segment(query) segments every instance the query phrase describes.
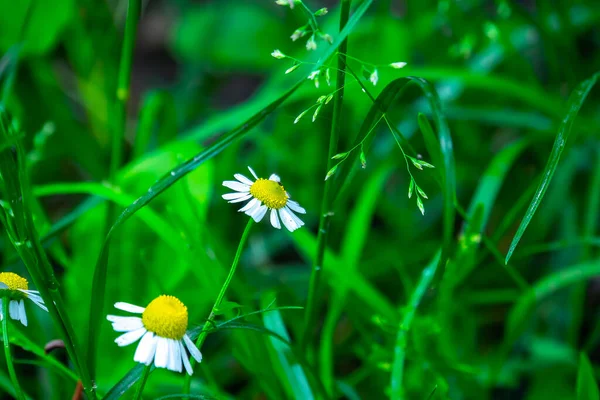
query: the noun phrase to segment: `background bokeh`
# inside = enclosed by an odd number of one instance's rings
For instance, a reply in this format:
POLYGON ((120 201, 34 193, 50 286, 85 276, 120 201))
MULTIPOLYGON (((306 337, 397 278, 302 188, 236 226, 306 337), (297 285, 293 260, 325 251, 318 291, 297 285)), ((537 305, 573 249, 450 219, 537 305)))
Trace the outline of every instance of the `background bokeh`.
MULTIPOLYGON (((374 2, 349 33, 348 64, 375 98, 392 80, 413 74, 434 84, 450 129, 455 163, 456 211, 449 258, 423 292, 410 328, 401 323, 412 310, 411 297, 442 243, 444 194, 437 182, 440 167, 410 170, 427 197, 424 216, 407 194, 410 180, 404 158, 388 126, 382 122, 374 129, 364 168, 356 161, 350 178, 335 202, 323 275, 322 306, 318 308, 312 350, 301 355, 309 364, 300 364, 286 345, 266 333, 268 329, 289 339, 294 350, 303 328, 304 310, 286 309, 244 317, 239 327, 210 334, 192 382, 192 392, 210 398, 277 399, 318 397, 320 383, 333 398, 374 399, 390 397, 391 372, 399 351, 405 355, 402 383, 406 399, 594 399, 600 335, 599 228, 600 185, 599 90, 592 89, 574 123, 550 186, 507 266, 503 260, 542 176, 564 118, 575 118, 566 101, 579 84, 600 70, 600 3, 594 0, 562 1, 378 1, 374 2), (372 64, 379 66, 377 86, 368 81, 372 64), (391 62, 408 62, 404 69, 389 68, 391 62)), ((318 50, 307 52, 304 38, 293 43, 289 36, 308 19, 302 11, 266 1, 143 1, 135 49, 126 124, 125 163, 112 183, 108 181, 117 76, 128 1, 117 0, 78 0, 36 1, 26 24, 29 1, 0 1, 0 83, 4 106, 19 125, 27 155, 27 171, 36 200, 31 204, 34 221, 60 283, 70 319, 82 343, 86 340, 90 302, 104 302, 108 314, 117 300, 144 305, 163 292, 177 296, 189 307, 190 328, 203 325, 226 275, 248 217, 220 198, 228 190, 220 184, 251 165, 263 178, 277 172, 290 195, 306 209, 305 227, 293 233, 275 230, 266 221, 254 227, 228 295, 229 308, 221 320, 263 309, 274 301, 277 306, 304 306, 314 256, 332 120, 331 103, 311 122, 312 111, 295 124, 296 116, 333 91, 322 78, 318 89, 310 79, 255 128, 166 190, 117 230, 111 242, 105 298, 92 298, 93 272, 109 226, 108 202, 114 202, 121 211, 172 169, 197 154, 275 100, 310 72, 310 63, 286 75, 293 62, 271 57, 274 48, 306 63, 317 62, 331 44, 318 39, 318 50)), ((29 306, 30 324, 13 344, 19 378, 27 394, 35 399, 70 399, 75 389, 74 377, 34 351, 58 336, 49 314, 29 306)), ((434 119, 422 91, 410 84, 386 114, 388 119, 425 161, 434 162, 419 129, 418 113, 434 119)), ((97 391, 104 394, 132 368, 135 345, 118 349, 109 322, 103 322, 98 345, 97 391)), ((343 104, 339 152, 348 151, 374 102, 348 74, 343 104)), ((184 376, 158 369, 150 376, 145 393, 150 398, 180 393, 184 376)), ((318 19, 321 30, 337 38, 339 6, 335 1, 304 1, 312 11, 328 6, 330 12, 318 19)), ((28 276, 5 234, 2 243, 2 269, 28 276)), ((5 368, 0 369, 0 387, 10 399, 11 385, 5 368)), ((65 350, 56 350, 49 356, 69 367, 65 350)))

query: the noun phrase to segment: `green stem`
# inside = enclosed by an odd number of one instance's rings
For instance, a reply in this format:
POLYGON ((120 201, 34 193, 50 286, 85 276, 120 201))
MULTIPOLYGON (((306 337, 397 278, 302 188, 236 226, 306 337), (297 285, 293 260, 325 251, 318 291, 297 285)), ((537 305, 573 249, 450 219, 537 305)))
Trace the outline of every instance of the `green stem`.
POLYGON ((143 371, 142 374, 140 383, 137 388, 136 392, 133 398, 134 400, 138 400, 141 399, 142 394, 144 390, 145 386, 151 370, 151 364, 145 366, 143 371))
MULTIPOLYGON (((200 333, 196 342, 196 347, 200 350, 209 332, 210 331, 219 308, 233 277, 237 268, 241 254, 246 243, 253 224, 253 219, 249 218, 248 222, 240 240, 235 256, 226 279, 217 297, 205 324, 203 329, 200 333)), ((183 392, 185 394, 189 394, 190 390, 191 379, 191 375, 186 375, 184 383, 183 392)), ((190 362, 193 369, 195 365, 195 359, 191 358, 190 362)))
MULTIPOLYGON (((116 175, 123 161, 123 148, 126 126, 126 108, 129 97, 129 89, 131 76, 133 53, 141 7, 141 0, 129 0, 127 14, 124 37, 119 66, 116 94, 116 103, 114 109, 114 124, 112 128, 112 143, 109 176, 109 180, 114 183, 116 175)), ((92 300, 90 318, 87 351, 88 358, 87 363, 92 379, 95 375, 97 345, 97 341, 100 331, 103 312, 103 307, 100 307, 101 315, 94 315, 97 309, 92 300)), ((106 287, 106 270, 94 270, 94 288, 97 288, 103 300, 106 287)), ((110 202, 106 214, 107 215, 107 228, 116 217, 116 207, 110 202)))
POLYGON ((2 299, 2 310, 3 316, 2 321, 3 337, 6 360, 8 370, 11 381, 12 381, 16 396, 17 400, 25 400, 25 397, 22 391, 17 378, 13 363, 13 361, 10 350, 10 346, 8 336, 8 320, 9 316, 8 309, 8 305, 10 300, 7 296, 2 299))
MULTIPOLYGON (((302 350, 305 351, 310 341, 311 331, 314 324, 313 322, 318 305, 318 294, 330 220, 333 196, 331 192, 333 179, 325 180, 324 192, 322 200, 317 241, 317 250, 313 264, 310 278, 303 333, 301 337, 300 345, 302 350)), ((342 113, 343 98, 345 81, 345 75, 347 43, 347 37, 339 46, 336 83, 336 95, 333 100, 333 114, 330 135, 327 170, 328 171, 332 168, 335 161, 331 159, 337 152, 342 113)), ((348 22, 351 0, 341 0, 340 25, 340 33, 348 22)))
POLYGON ((129 90, 131 75, 133 56, 137 30, 141 7, 141 0, 129 0, 128 7, 124 39, 121 55, 118 76, 118 84, 116 92, 115 125, 113 130, 111 156, 110 170, 109 177, 112 181, 121 165, 123 158, 123 146, 126 124, 126 108, 129 97, 129 90))

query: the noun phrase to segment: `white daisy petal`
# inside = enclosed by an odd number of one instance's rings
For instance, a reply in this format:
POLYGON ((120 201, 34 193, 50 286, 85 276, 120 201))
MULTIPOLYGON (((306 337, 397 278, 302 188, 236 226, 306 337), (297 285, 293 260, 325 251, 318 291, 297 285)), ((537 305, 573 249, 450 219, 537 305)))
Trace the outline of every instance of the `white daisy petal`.
POLYGON ((304 225, 304 222, 297 216, 295 214, 288 206, 284 207, 293 219, 296 224, 300 227, 304 225))
POLYGON ((269 180, 274 181, 279 183, 281 180, 279 176, 275 174, 271 174, 269 178, 269 180))
POLYGON ((241 182, 247 185, 251 186, 254 182, 249 179, 243 175, 241 174, 234 174, 234 177, 241 182))
POLYGON ((182 341, 178 341, 178 345, 180 349, 180 352, 183 363, 184 366, 188 375, 192 375, 193 371, 189 360, 182 341))
POLYGON ((248 194, 245 195, 236 199, 228 201, 230 203, 235 203, 245 201, 253 197, 252 196, 249 192, 248 194))
POLYGON ((195 345, 191 340, 187 334, 185 334, 183 338, 184 341, 187 348, 191 355, 197 362, 201 362, 202 361, 202 357, 201 353, 195 345))
POLYGON ((108 315, 107 318, 112 324, 113 329, 117 332, 126 332, 136 330, 140 328, 144 327, 143 323, 141 318, 137 317, 125 317, 110 315, 108 315))
POLYGON ((302 207, 299 204, 299 203, 292 200, 288 200, 286 204, 290 209, 298 213, 305 214, 306 214, 306 210, 302 207))
POLYGON ((245 206, 238 210, 240 212, 246 212, 256 206, 257 204, 260 205, 260 201, 258 199, 254 198, 252 200, 248 202, 245 206))
POLYGON ((3 299, 0 298, 0 321, 2 321, 4 317, 3 312, 3 299))
POLYGON ((48 312, 48 308, 45 305, 42 299, 38 299, 30 297, 31 301, 39 307, 45 311, 48 312))
POLYGON ((229 201, 230 200, 236 200, 244 197, 249 196, 249 194, 241 192, 237 192, 233 193, 230 193, 224 194, 223 193, 222 198, 229 201))
POLYGON ((259 210, 262 205, 263 204, 259 201, 257 201, 252 208, 248 209, 245 213, 247 215, 251 217, 259 210))
POLYGON ((8 287, 5 283, 1 282, 0 283, 0 289, 8 289, 8 287))
POLYGON ((115 342, 118 346, 123 347, 135 342, 141 338, 147 331, 144 327, 134 330, 130 331, 116 338, 115 342))
POLYGON ((10 300, 9 305, 9 314, 10 318, 15 320, 19 320, 19 310, 18 301, 12 300, 10 300))
POLYGON ((163 337, 157 336, 157 344, 155 357, 154 361, 154 365, 158 368, 166 368, 168 364, 169 348, 169 339, 163 337))
POLYGON ((154 357, 156 350, 156 342, 155 337, 153 332, 148 331, 144 335, 140 341, 136 350, 134 357, 134 361, 148 365, 150 365, 154 357))
POLYGON ((173 339, 169 339, 169 358, 168 369, 172 371, 182 372, 182 362, 179 344, 179 341, 173 339))
POLYGON ((289 213, 286 208, 282 208, 278 210, 280 218, 287 229, 291 232, 299 228, 294 220, 289 213))
POLYGON ((223 181, 223 186, 227 187, 233 190, 240 192, 249 192, 250 188, 250 186, 239 182, 237 181, 223 181))
POLYGON ((132 313, 141 314, 146 310, 144 309, 146 308, 135 305, 128 303, 122 302, 118 302, 114 304, 114 307, 121 310, 132 313))
POLYGON ((270 216, 270 221, 273 227, 277 229, 281 229, 281 226, 277 212, 275 209, 271 209, 270 216))
POLYGON ((248 168, 251 173, 254 177, 255 179, 259 179, 257 175, 254 171, 249 165, 248 168))
POLYGON ((262 206, 256 209, 251 216, 257 223, 260 222, 266 213, 268 209, 269 208, 265 205, 262 205, 262 206))
POLYGON ((18 304, 19 308, 19 318, 21 322, 24 326, 27 326, 28 323, 26 313, 24 304, 24 300, 20 300, 18 304))

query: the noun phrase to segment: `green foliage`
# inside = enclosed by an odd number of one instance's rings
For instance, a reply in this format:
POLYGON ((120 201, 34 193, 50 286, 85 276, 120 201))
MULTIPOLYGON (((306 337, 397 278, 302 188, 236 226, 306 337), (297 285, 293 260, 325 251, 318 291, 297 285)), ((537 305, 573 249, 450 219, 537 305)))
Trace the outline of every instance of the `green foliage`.
POLYGON ((559 2, 473 1, 217 1, 0 1, 0 175, 1 269, 27 277, 30 289, 39 290, 50 312, 45 312, 26 299, 27 327, 9 318, 2 340, 8 359, 0 356, 0 391, 18 397, 17 380, 26 398, 71 399, 80 380, 87 398, 120 399, 143 390, 142 398, 201 399, 600 399, 598 383, 600 240, 600 131, 598 78, 600 5, 597 1, 559 2), (188 336, 199 343, 203 357, 190 376, 133 362, 137 343, 119 348, 106 314, 127 315, 113 306, 118 301, 144 306, 162 293, 178 297, 188 308, 188 336), (289 195, 306 209, 301 230, 273 229, 267 218, 244 232, 249 216, 236 211, 246 203, 227 204, 223 182, 239 172, 249 177, 248 164, 264 179, 276 172, 289 195), (229 286, 228 272, 236 267, 229 286))

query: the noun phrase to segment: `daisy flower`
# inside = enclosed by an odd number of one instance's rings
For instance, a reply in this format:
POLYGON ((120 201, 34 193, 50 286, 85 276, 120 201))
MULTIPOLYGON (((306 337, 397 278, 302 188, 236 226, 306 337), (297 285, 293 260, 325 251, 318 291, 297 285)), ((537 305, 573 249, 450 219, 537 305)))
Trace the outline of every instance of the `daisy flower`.
POLYGON ((187 308, 177 297, 162 295, 150 302, 146 308, 122 302, 115 303, 115 308, 128 312, 141 315, 141 317, 108 315, 107 318, 112 324, 113 329, 117 332, 126 332, 115 339, 115 343, 121 347, 129 345, 141 339, 137 347, 134 357, 134 361, 148 365, 154 361, 155 368, 166 368, 172 371, 182 372, 182 363, 189 375, 193 373, 188 357, 185 350, 186 346, 191 355, 196 361, 201 362, 203 356, 186 333, 188 325, 188 315, 187 308))
POLYGON ((28 323, 24 303, 24 299, 29 299, 43 310, 48 311, 38 291, 28 290, 28 280, 16 274, 11 272, 2 272, 0 275, 0 321, 4 318, 2 305, 2 301, 8 300, 9 304, 8 308, 10 318, 21 322, 26 327, 28 323))
POLYGON ((270 209, 270 222, 274 228, 281 229, 280 219, 288 230, 292 232, 304 225, 304 222, 297 217, 294 212, 298 213, 305 214, 306 210, 300 206, 297 202, 293 201, 280 182, 280 178, 276 175, 272 174, 269 179, 259 178, 250 166, 248 168, 256 180, 252 181, 245 176, 240 174, 235 174, 236 181, 224 181, 222 185, 235 191, 235 193, 229 193, 221 196, 230 203, 240 202, 250 200, 246 205, 238 211, 245 213, 259 223, 270 209))

